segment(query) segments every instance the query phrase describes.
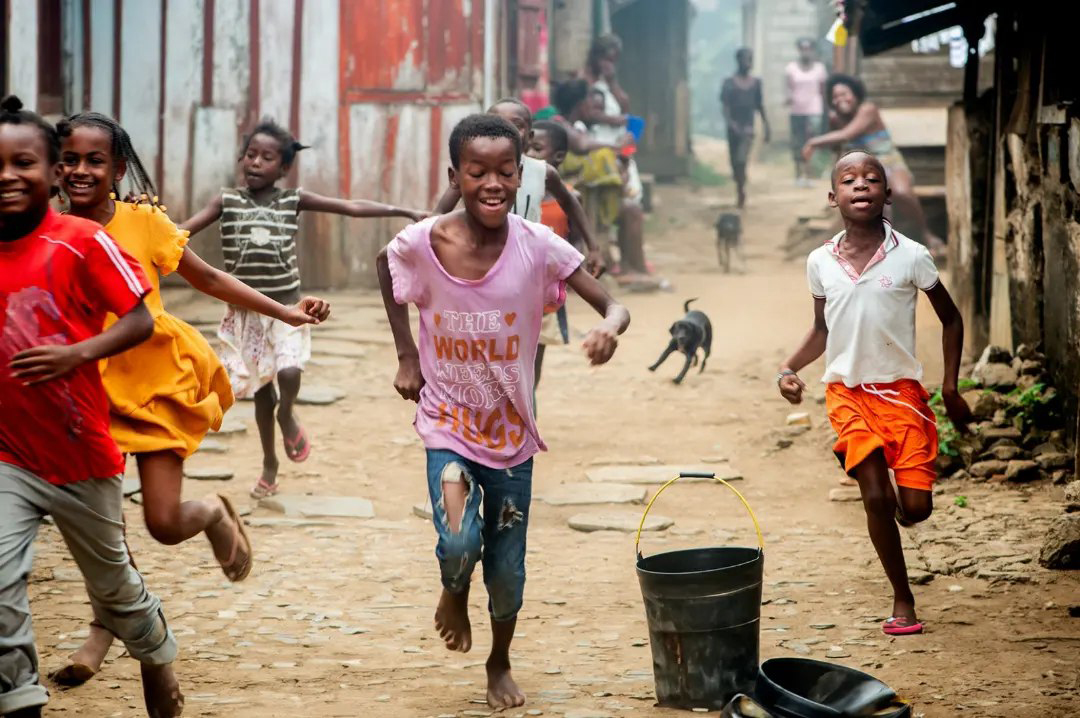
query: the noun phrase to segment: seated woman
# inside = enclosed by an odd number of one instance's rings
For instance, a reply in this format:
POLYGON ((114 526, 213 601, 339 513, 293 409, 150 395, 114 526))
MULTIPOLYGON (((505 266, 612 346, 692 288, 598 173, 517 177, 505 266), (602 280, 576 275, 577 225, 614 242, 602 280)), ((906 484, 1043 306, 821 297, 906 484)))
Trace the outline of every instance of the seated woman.
POLYGON ((808 161, 816 148, 833 147, 843 150, 862 149, 874 154, 882 163, 886 172, 893 203, 905 218, 916 225, 921 241, 937 259, 945 255, 945 242, 929 229, 922 207, 914 191, 914 179, 900 152, 895 146, 875 103, 866 100, 866 89, 861 81, 850 76, 835 73, 826 82, 826 98, 830 104, 829 120, 832 131, 809 139, 803 147, 802 155, 808 161))
POLYGON ((584 194, 586 211, 595 222, 598 236, 605 236, 610 228, 617 225, 620 260, 617 266, 605 257, 619 284, 641 292, 665 287, 666 281, 651 276, 644 256, 643 241, 644 215, 640 201, 626 195, 626 171, 618 161, 619 153, 633 138, 625 133, 615 144, 598 140, 587 132, 592 110, 589 105, 594 99, 587 80, 575 79, 559 85, 553 93, 553 99, 559 114, 550 119, 561 123, 567 129, 569 152, 560 169, 564 178, 576 186, 584 194))

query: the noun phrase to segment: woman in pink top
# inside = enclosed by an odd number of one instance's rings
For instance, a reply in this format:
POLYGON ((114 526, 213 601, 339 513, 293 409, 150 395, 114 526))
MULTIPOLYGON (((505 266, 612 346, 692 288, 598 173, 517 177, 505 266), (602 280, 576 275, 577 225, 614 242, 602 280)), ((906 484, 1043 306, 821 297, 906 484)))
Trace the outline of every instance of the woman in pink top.
POLYGON ((807 165, 802 155, 802 150, 807 140, 819 132, 824 111, 824 88, 827 77, 827 71, 823 63, 817 59, 817 51, 812 40, 804 38, 797 42, 798 60, 790 62, 785 68, 786 86, 786 102, 789 106, 792 149, 795 163, 796 186, 810 186, 807 165))
POLYGON ((525 697, 511 677, 509 651, 524 590, 526 533, 531 497, 532 456, 545 448, 535 425, 533 406, 534 360, 545 305, 561 305, 568 284, 605 318, 585 339, 584 350, 593 365, 609 361, 630 316, 583 267, 584 256, 549 229, 509 213, 519 187, 522 146, 519 130, 498 115, 469 115, 450 133, 450 185, 462 195, 464 208, 405 228, 378 256, 377 271, 400 362, 394 385, 403 398, 419 402, 414 425, 427 450, 427 473, 443 588, 434 621, 449 650, 468 652, 473 644, 467 606, 472 571, 482 556, 493 634, 491 653, 487 661, 487 701, 495 710, 524 705, 525 697), (419 348, 413 339, 407 304, 416 304, 420 317, 419 348))

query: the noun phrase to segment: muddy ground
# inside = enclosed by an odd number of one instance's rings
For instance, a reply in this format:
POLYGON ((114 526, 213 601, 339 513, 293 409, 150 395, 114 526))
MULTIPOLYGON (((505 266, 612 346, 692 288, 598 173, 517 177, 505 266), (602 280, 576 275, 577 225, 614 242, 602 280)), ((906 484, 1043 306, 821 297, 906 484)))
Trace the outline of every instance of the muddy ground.
MULTIPOLYGON (((573 344, 550 351, 539 395, 540 425, 551 450, 537 460, 534 496, 585 480, 585 470, 602 463, 694 465, 726 459, 744 478, 738 483, 763 524, 767 556, 761 626, 761 658, 798 654, 831 659, 870 671, 888 682, 924 716, 1063 716, 1079 714, 1080 620, 1068 617, 1068 605, 1080 602, 1080 576, 1043 570, 1034 561, 1046 522, 1061 511, 1060 488, 1041 483, 1020 488, 941 482, 935 516, 908 536, 912 568, 941 570, 916 590, 926 635, 889 639, 877 627, 891 607, 887 585, 865 532, 861 506, 827 500, 839 477, 817 385, 807 406, 814 429, 795 438, 784 433, 788 408, 773 388, 776 366, 808 327, 812 310, 801 263, 785 263, 780 248, 793 216, 821 207, 826 188, 794 189, 786 166, 758 166, 745 219, 746 273, 728 276, 718 272, 711 225, 718 211, 730 205, 731 188, 660 187, 660 205, 649 222, 648 255, 675 287, 674 293, 622 294, 634 320, 611 364, 590 370, 577 346, 593 318, 581 301, 570 301, 573 344), (711 316, 716 336, 709 368, 675 387, 675 357, 653 375, 646 370, 667 342, 667 329, 690 296, 711 316), (953 506, 956 494, 967 497, 967 508, 953 506)), ((138 505, 127 503, 130 545, 181 643, 180 673, 190 716, 485 716, 483 662, 490 642, 482 586, 473 591, 475 646, 471 655, 447 654, 431 627, 438 582, 432 527, 412 511, 425 497, 424 454, 410 427, 413 408, 393 393, 394 354, 376 293, 333 293, 334 320, 318 331, 306 384, 338 388, 348 396, 332 406, 304 406, 300 415, 314 437, 314 453, 303 465, 283 465, 283 493, 366 497, 373 501, 377 518, 281 522, 282 515, 257 506, 250 516, 257 563, 248 581, 232 586, 222 576, 202 538, 173 549, 158 545, 146 534, 138 505)), ((526 597, 514 648, 516 676, 530 698, 527 707, 507 715, 642 716, 683 715, 655 708, 648 637, 634 565, 633 535, 616 532, 581 533, 567 527, 569 516, 606 509, 637 517, 643 506, 558 506, 533 502, 526 597)), ((84 634, 89 611, 78 575, 54 529, 41 530, 32 594, 43 669, 55 667, 84 634)), ((653 511, 675 520, 672 529, 643 538, 645 553, 707 545, 753 545, 753 528, 740 504, 720 485, 687 483, 668 490, 653 511)), ((81 689, 54 693, 46 715, 143 716, 137 665, 115 646, 103 673, 81 689)), ((260 464, 251 403, 241 403, 229 416, 242 432, 215 437, 227 451, 197 453, 190 466, 228 468, 235 477, 224 482, 188 481, 192 496, 219 490, 244 505, 260 464)), ((932 381, 940 376, 940 333, 934 316, 922 305, 920 347, 932 381)), ((211 302, 178 303, 175 313, 209 328, 221 312, 211 302)))

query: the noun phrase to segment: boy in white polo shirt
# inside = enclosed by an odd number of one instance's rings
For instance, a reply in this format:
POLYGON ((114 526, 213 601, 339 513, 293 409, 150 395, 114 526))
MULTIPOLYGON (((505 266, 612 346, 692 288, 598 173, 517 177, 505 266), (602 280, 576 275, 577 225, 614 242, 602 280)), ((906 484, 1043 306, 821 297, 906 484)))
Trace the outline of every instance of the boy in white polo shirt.
POLYGON ((795 373, 826 353, 826 402, 829 418, 839 437, 833 449, 848 474, 860 485, 870 536, 895 594, 891 617, 881 626, 888 635, 922 633, 923 626, 916 616, 914 597, 909 586, 897 523, 907 526, 930 517, 938 444, 934 415, 927 403, 929 395, 921 384, 922 368, 915 356, 915 313, 918 291, 925 291, 943 326, 944 377, 942 392, 947 415, 963 431, 970 420, 970 410, 957 389, 963 339, 963 322, 957 308, 939 278, 934 261, 926 248, 895 231, 883 216, 890 197, 885 171, 876 156, 858 150, 843 155, 833 169, 829 203, 839 209, 846 228, 808 257, 807 273, 814 304, 814 324, 798 349, 781 367, 777 379, 781 394, 791 403, 800 404, 805 385, 795 373))

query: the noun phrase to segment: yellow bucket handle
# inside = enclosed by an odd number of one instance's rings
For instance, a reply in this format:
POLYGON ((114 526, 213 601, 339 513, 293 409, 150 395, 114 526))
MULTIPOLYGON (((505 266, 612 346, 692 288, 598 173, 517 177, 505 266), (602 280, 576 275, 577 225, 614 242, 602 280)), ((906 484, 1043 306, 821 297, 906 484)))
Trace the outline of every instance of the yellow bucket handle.
POLYGON ((753 522, 757 536, 760 550, 764 551, 764 544, 762 532, 756 515, 743 495, 727 481, 719 478, 713 472, 680 472, 680 474, 663 484, 648 503, 638 528, 635 541, 635 553, 640 559, 640 540, 645 521, 653 504, 664 490, 681 478, 706 478, 714 480, 734 492, 748 512, 753 522))

